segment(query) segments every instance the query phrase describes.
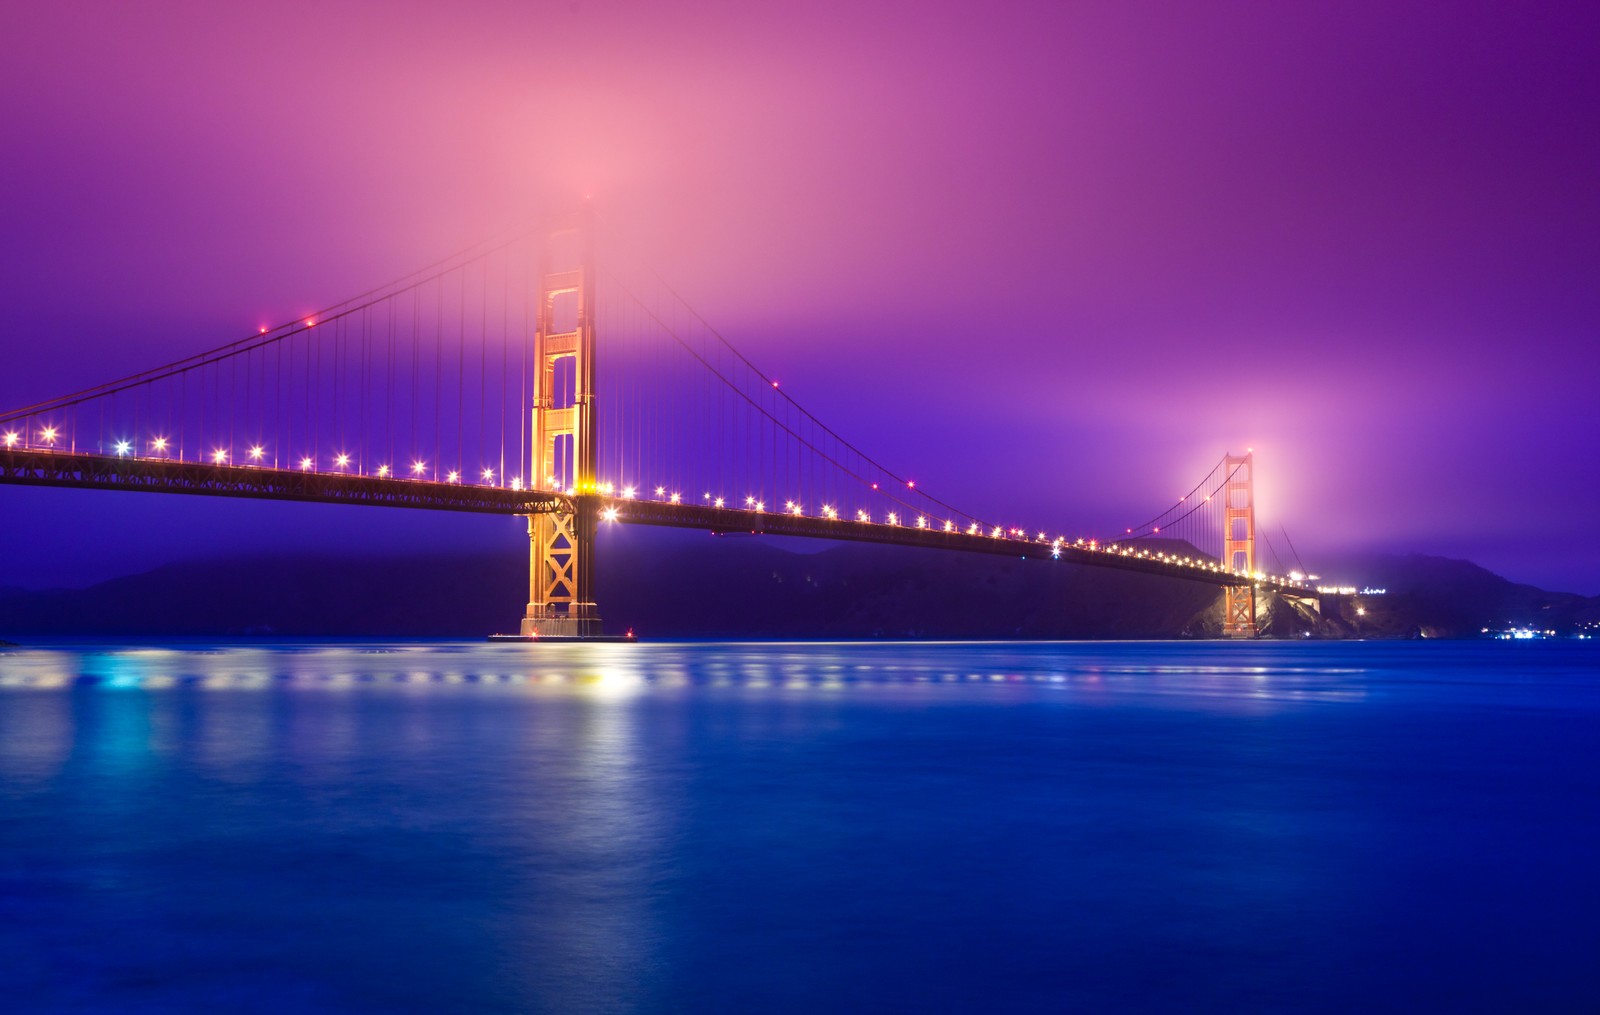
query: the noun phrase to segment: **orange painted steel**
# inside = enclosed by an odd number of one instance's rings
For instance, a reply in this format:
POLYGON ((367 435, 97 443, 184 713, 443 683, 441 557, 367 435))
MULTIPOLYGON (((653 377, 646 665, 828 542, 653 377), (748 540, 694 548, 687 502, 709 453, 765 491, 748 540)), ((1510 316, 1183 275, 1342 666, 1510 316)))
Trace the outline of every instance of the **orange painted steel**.
MULTIPOLYGON (((1255 519, 1253 495, 1253 452, 1240 456, 1226 455, 1223 468, 1227 477, 1224 489, 1224 546, 1223 563, 1227 570, 1253 577, 1256 573, 1255 538, 1255 519)), ((1255 582, 1242 585, 1227 584, 1224 593, 1224 635, 1234 637, 1253 637, 1257 635, 1255 582)))
POLYGON ((596 513, 591 495, 596 489, 595 391, 596 275, 592 209, 585 204, 574 223, 551 234, 539 267, 539 294, 533 347, 534 377, 532 416, 534 482, 545 488, 563 481, 576 495, 570 510, 529 514, 530 558, 530 597, 521 626, 522 636, 588 637, 601 635, 601 623, 595 601, 593 556, 596 513), (558 315, 557 300, 571 302, 572 328, 566 331, 566 311, 558 315), (558 370, 559 362, 572 359, 571 371, 558 370))

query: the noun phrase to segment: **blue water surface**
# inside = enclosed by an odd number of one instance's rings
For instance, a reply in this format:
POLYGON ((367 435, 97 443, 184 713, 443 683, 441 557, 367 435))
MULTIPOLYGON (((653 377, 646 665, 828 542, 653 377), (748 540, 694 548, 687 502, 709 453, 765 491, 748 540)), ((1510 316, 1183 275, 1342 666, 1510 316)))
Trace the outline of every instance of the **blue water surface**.
POLYGON ((1592 643, 936 644, 199 644, 8 649, 0 662, 0 1008, 31 1012, 1228 1011, 1600 1011, 1600 653, 1592 643))

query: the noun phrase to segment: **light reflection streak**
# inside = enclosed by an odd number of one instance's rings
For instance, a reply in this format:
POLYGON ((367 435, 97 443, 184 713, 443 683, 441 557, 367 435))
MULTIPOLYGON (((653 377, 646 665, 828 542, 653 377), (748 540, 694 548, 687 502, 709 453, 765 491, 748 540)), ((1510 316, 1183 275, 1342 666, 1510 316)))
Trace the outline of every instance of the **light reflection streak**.
POLYGON ((581 695, 602 701, 624 702, 638 695, 700 686, 766 693, 838 692, 861 685, 886 688, 989 686, 1033 687, 1072 694, 1133 694, 1262 701, 1350 701, 1365 695, 1361 668, 1307 666, 1299 659, 1263 660, 1247 646, 1173 647, 1174 660, 1135 660, 1094 643, 961 644, 960 652, 975 669, 950 670, 946 642, 838 644, 834 643, 674 643, 525 645, 470 643, 118 648, 68 655, 47 651, 11 650, 0 655, 0 689, 58 690, 70 686, 93 686, 124 693, 241 692, 272 693, 286 689, 343 693, 390 687, 424 694, 428 688, 501 689, 513 693, 581 695))

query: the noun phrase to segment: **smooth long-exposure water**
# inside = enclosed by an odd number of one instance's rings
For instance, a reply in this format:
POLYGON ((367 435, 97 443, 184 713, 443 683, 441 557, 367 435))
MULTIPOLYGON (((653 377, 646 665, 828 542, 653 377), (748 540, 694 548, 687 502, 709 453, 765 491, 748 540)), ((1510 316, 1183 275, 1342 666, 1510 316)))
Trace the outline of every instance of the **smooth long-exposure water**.
POLYGON ((1600 654, 1589 644, 307 644, 15 649, 0 653, 0 1002, 12 1011, 411 1011, 1594 1010, 1600 1006, 1600 654))

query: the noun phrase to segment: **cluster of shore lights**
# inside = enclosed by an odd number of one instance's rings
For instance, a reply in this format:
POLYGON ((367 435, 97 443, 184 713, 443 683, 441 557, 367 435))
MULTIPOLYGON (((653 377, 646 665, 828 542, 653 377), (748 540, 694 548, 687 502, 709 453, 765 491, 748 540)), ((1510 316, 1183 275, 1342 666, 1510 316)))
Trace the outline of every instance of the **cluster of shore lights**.
MULTIPOLYGON (((986 530, 989 538, 1024 542, 1049 548, 1052 559, 1060 559, 1065 549, 1143 560, 1290 587, 1306 587, 1306 576, 1296 573, 1286 577, 1258 571, 1230 570, 1215 562, 1195 556, 1176 554, 1083 538, 1052 537, 1042 531, 1032 534, 1020 527, 1007 528, 997 525, 986 530)), ((877 521, 867 509, 858 509, 853 517, 858 524, 903 527, 971 536, 986 535, 984 527, 976 521, 969 521, 964 527, 952 519, 935 520, 924 514, 904 515, 896 511, 888 511, 877 521)), ((642 494, 638 486, 600 482, 588 491, 626 501, 651 500, 676 506, 684 503, 682 494, 662 486, 653 487, 653 498, 642 494)), ((838 508, 830 504, 821 504, 816 515, 807 515, 802 503, 786 499, 782 513, 794 517, 813 517, 829 521, 841 520, 838 508)), ((749 515, 767 514, 766 500, 752 494, 743 498, 743 511, 749 515)), ((703 505, 729 511, 727 499, 707 491, 702 494, 703 505)), ((623 519, 622 509, 612 504, 601 511, 601 521, 618 522, 623 519)), ((547 486, 559 490, 560 486, 555 477, 547 477, 547 486)), ((579 493, 577 489, 569 486, 564 492, 570 496, 579 493)), ((914 488, 914 482, 907 481, 907 488, 914 488)))

